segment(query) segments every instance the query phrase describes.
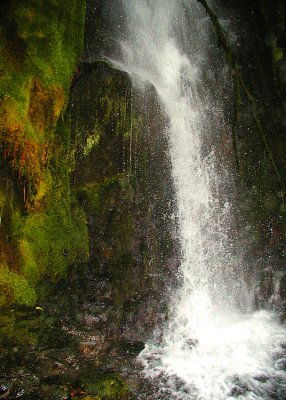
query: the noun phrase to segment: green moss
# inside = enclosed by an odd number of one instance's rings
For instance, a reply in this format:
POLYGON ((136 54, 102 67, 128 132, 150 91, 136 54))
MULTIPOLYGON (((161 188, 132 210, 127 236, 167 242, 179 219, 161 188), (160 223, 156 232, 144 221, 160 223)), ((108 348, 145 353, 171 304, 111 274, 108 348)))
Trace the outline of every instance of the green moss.
POLYGON ((277 39, 274 39, 271 44, 272 48, 272 52, 273 62, 276 63, 283 60, 283 49, 278 46, 277 43, 277 39))
MULTIPOLYGON (((20 273, 7 269, 13 267, 9 261, 1 269, 1 285, 6 288, 0 297, 2 304, 9 302, 30 305, 36 301, 35 288, 40 279, 47 276, 55 280, 66 272, 68 265, 77 259, 82 261, 88 254, 88 240, 85 216, 70 191, 70 175, 72 162, 70 143, 69 120, 57 122, 60 115, 64 112, 69 88, 83 48, 83 42, 85 11, 85 0, 71 0, 68 5, 58 0, 49 0, 42 2, 35 0, 11 0, 0 5, 0 106, 1 118, 0 125, 1 165, 6 175, 12 183, 14 196, 10 200, 9 211, 5 197, 0 199, 0 217, 4 206, 7 210, 5 217, 5 233, 18 248, 19 259, 15 268, 20 273)), ((3 253, 4 260, 9 256, 3 253)))
POLYGON ((8 305, 12 303, 16 303, 22 305, 30 306, 35 304, 36 300, 36 293, 33 287, 31 287, 25 278, 17 273, 9 270, 7 266, 3 262, 0 266, 0 276, 1 298, 2 305, 8 305))
MULTIPOLYGON (((68 8, 62 1, 54 0, 47 0, 43 2, 32 0, 24 0, 20 2, 11 0, 9 7, 2 6, 5 13, 2 17, 4 25, 2 29, 2 49, 5 48, 5 40, 10 39, 6 36, 12 31, 21 50, 20 64, 12 59, 16 49, 10 48, 5 52, 6 58, 2 59, 3 67, 6 67, 8 62, 12 66, 12 70, 3 69, 5 76, 2 83, 9 95, 23 101, 29 99, 25 90, 25 83, 29 82, 32 77, 37 76, 47 87, 54 84, 58 84, 68 90, 72 75, 82 51, 84 27, 85 0, 70 0, 68 8), (17 69, 21 68, 21 74, 16 74, 17 69)), ((19 50, 16 55, 19 59, 19 50)))
POLYGON ((91 398, 91 399, 106 400, 128 400, 134 399, 127 384, 120 378, 120 376, 114 373, 110 373, 94 379, 94 382, 90 378, 87 382, 83 382, 84 386, 84 390, 86 393, 86 399, 91 398))
POLYGON ((70 83, 81 54, 83 46, 85 0, 71 0, 68 8, 62 1, 50 0, 43 2, 32 0, 17 1, 12 0, 0 5, 0 47, 1 51, 0 66, 0 94, 1 130, 0 143, 8 151, 8 162, 11 168, 18 172, 35 192, 40 184, 45 178, 45 172, 47 165, 47 143, 51 144, 53 137, 53 130, 59 116, 64 110, 70 83))
POLYGON ((84 146, 83 153, 85 157, 88 156, 88 155, 93 148, 97 145, 98 145, 100 139, 100 135, 98 131, 95 130, 95 131, 89 134, 88 135, 86 141, 86 145, 84 146))
POLYGON ((26 345, 30 345, 35 346, 38 342, 38 336, 37 332, 31 331, 27 325, 27 321, 23 322, 22 326, 16 323, 16 319, 12 316, 13 315, 9 316, 0 316, 0 343, 7 344, 12 346, 21 345, 21 346, 26 345))
POLYGON ((100 102, 99 100, 100 105, 100 109, 103 116, 103 124, 110 123, 112 110, 113 110, 113 96, 110 96, 110 92, 109 94, 105 94, 100 97, 100 102))
POLYGON ((19 249, 23 259, 22 271, 21 271, 26 280, 33 286, 36 284, 40 276, 37 263, 35 261, 31 247, 27 240, 20 240, 19 243, 19 249))
POLYGON ((15 317, 11 312, 10 315, 6 314, 0 315, 0 337, 2 338, 9 339, 13 337, 14 336, 15 324, 15 317))
POLYGON ((44 274, 49 276, 53 279, 57 279, 65 273, 69 264, 76 260, 84 260, 88 254, 88 239, 85 216, 83 212, 76 203, 72 204, 66 204, 68 197, 59 197, 58 192, 56 197, 50 200, 47 211, 30 213, 27 217, 14 213, 13 217, 14 221, 14 236, 18 238, 20 251, 22 258, 22 273, 30 283, 35 284, 38 280, 40 276, 44 274))
MULTIPOLYGON (((39 314, 33 309, 28 309, 21 311, 13 310, 4 312, 0 312, 0 344, 7 344, 11 346, 35 346, 38 344, 44 345, 52 331, 51 324, 56 322, 54 321, 49 321, 49 318, 39 314)), ((59 337, 63 334, 59 331, 56 335, 59 337)), ((55 345, 56 341, 55 339, 52 344, 55 345)), ((26 352, 28 349, 22 349, 26 352)))

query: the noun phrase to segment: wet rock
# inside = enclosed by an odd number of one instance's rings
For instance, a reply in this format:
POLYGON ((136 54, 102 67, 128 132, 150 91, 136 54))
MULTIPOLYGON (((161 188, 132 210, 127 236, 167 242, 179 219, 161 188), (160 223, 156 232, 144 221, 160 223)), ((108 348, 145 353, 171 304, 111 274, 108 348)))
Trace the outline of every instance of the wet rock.
POLYGON ((98 335, 88 336, 79 342, 79 347, 80 351, 87 359, 102 360, 106 357, 110 348, 110 339, 104 335, 96 334, 98 335))
POLYGON ((240 378, 235 378, 233 382, 234 385, 231 390, 230 395, 236 397, 238 397, 246 393, 249 389, 247 383, 242 381, 240 378))
POLYGON ((140 341, 132 342, 120 341, 122 342, 117 342, 116 346, 117 350, 116 354, 117 353, 120 356, 126 355, 131 356, 136 356, 143 350, 145 346, 144 342, 140 341))
POLYGON ((43 382, 57 382, 62 380, 65 370, 64 366, 62 363, 58 362, 51 358, 46 358, 44 359, 39 359, 37 363, 37 365, 35 369, 35 372, 39 379, 43 382))
POLYGON ((101 317, 99 316, 95 316, 88 314, 87 313, 84 317, 84 321, 87 326, 89 327, 93 327, 97 325, 97 324, 101 319, 101 317))
POLYGON ((11 392, 10 387, 5 385, 1 385, 0 388, 0 399, 5 399, 9 396, 11 392))
POLYGON ((283 274, 279 282, 279 288, 278 292, 279 296, 281 313, 281 322, 285 322, 286 320, 286 274, 283 274))
POLYGON ((279 294, 281 298, 282 301, 286 303, 286 274, 285 274, 281 277, 279 285, 279 294))
POLYGON ((70 392, 69 387, 66 385, 41 385, 41 393, 38 394, 44 399, 55 400, 66 400, 70 399, 70 395, 69 397, 70 392))
POLYGON ((239 396, 244 394, 245 393, 245 389, 240 387, 241 386, 235 386, 235 388, 234 386, 230 392, 230 395, 234 397, 239 397, 239 396))
POLYGON ((162 326, 167 315, 161 311, 165 308, 165 304, 158 299, 158 296, 154 295, 154 297, 145 301, 144 302, 145 298, 141 298, 134 302, 130 311, 130 305, 126 311, 124 324, 122 332, 123 338, 126 342, 146 342, 151 335, 152 335, 155 328, 162 326))
POLYGON ((85 318, 84 313, 82 312, 78 312, 76 315, 76 319, 79 323, 83 323, 85 318))
POLYGON ((275 284, 274 279, 274 274, 272 270, 273 269, 268 268, 263 272, 262 276, 258 285, 258 289, 256 295, 256 304, 258 308, 264 308, 268 305, 270 300, 274 293, 275 284))
POLYGON ((276 360, 274 367, 275 369, 280 370, 285 370, 286 368, 286 358, 283 358, 276 360))
POLYGON ((198 345, 199 341, 197 339, 193 339, 189 338, 191 339, 187 339, 185 342, 186 347, 190 349, 192 349, 198 345))
POLYGON ((128 386, 122 379, 119 375, 113 372, 103 371, 91 376, 89 375, 82 379, 82 384, 78 392, 81 391, 82 395, 92 399, 92 400, 97 398, 107 400, 134 400, 133 394, 131 392, 128 386))
POLYGON ((20 399, 24 398, 25 394, 25 389, 20 389, 16 391, 15 394, 15 399, 20 399))
POLYGON ((253 377, 255 378, 254 379, 262 383, 266 383, 269 379, 270 378, 266 375, 262 375, 262 374, 258 376, 253 377))

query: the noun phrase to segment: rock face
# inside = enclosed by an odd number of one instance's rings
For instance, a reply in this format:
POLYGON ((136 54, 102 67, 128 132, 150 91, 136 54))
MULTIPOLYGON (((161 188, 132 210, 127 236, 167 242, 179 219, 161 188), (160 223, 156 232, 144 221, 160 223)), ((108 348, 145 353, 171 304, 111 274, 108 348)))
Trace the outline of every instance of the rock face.
POLYGON ((152 87, 145 94, 143 99, 134 94, 130 80, 126 74, 113 69, 105 63, 99 62, 90 64, 82 64, 79 68, 79 75, 71 90, 70 107, 68 111, 71 115, 76 164, 72 179, 72 184, 79 203, 85 212, 88 226, 90 258, 87 268, 78 267, 76 281, 84 279, 84 271, 86 270, 88 280, 94 281, 96 286, 83 291, 83 301, 103 303, 102 316, 99 310, 89 316, 90 324, 96 325, 95 319, 100 319, 106 333, 112 325, 112 335, 123 335, 121 340, 138 341, 146 340, 150 331, 162 317, 166 290, 174 279, 174 271, 177 266, 178 247, 173 236, 176 223, 172 216, 174 212, 174 198, 166 138, 162 135, 164 124, 152 87))
POLYGON ((236 140, 236 155, 238 172, 237 179, 240 195, 238 201, 240 209, 244 219, 243 234, 245 247, 250 249, 248 256, 252 273, 256 273, 257 307, 275 307, 281 310, 281 303, 285 303, 279 291, 281 277, 285 271, 284 253, 286 229, 285 192, 286 183, 285 178, 285 109, 284 105, 286 92, 285 69, 286 63, 284 46, 286 35, 285 23, 286 11, 284 3, 279 0, 270 3, 264 0, 251 3, 231 1, 229 5, 229 12, 232 16, 234 30, 238 24, 237 37, 232 46, 245 84, 245 88, 238 84, 234 109, 235 115, 234 139, 236 140))
POLYGON ((43 276, 55 280, 64 274, 68 265, 76 259, 83 259, 88 256, 87 245, 87 230, 83 214, 70 194, 69 177, 72 158, 70 147, 69 130, 63 131, 62 117, 66 107, 71 79, 82 52, 85 14, 85 0, 71 0, 68 10, 62 1, 48 1, 41 4, 31 1, 18 2, 10 0, 1 3, 0 10, 1 69, 0 84, 1 135, 0 140, 0 165, 1 169, 0 188, 0 246, 1 306, 8 306, 14 303, 26 305, 34 305, 37 297, 36 285, 43 276))

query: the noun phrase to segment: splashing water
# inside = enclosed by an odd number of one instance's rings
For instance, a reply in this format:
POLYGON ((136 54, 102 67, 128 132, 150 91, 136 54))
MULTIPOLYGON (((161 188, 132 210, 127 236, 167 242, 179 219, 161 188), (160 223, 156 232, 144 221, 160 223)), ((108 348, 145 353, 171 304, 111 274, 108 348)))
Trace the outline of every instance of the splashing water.
POLYGON ((166 132, 168 136, 173 170, 182 253, 182 263, 180 271, 183 283, 174 295, 170 305, 169 322, 160 340, 148 343, 139 357, 144 366, 145 375, 156 383, 158 390, 151 398, 164 399, 199 399, 203 400, 244 399, 286 399, 286 360, 284 356, 285 328, 279 324, 276 314, 264 311, 252 312, 253 292, 250 284, 246 285, 244 277, 247 272, 241 257, 241 251, 231 230, 233 222, 230 193, 232 189, 230 176, 220 167, 213 144, 222 130, 228 130, 223 114, 229 97, 226 81, 222 77, 227 69, 222 57, 212 44, 216 40, 204 11, 197 1, 169 0, 122 0, 126 16, 126 35, 121 39, 122 61, 111 60, 117 67, 128 72, 134 81, 153 85, 168 118, 166 132))

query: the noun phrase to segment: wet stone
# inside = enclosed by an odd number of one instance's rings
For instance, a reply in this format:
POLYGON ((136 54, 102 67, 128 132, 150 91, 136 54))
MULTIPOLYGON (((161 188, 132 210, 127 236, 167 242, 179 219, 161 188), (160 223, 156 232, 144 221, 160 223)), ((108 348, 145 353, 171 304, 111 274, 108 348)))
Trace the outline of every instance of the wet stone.
POLYGON ((192 349, 198 345, 199 341, 196 339, 187 339, 185 343, 186 347, 190 349, 192 349))
POLYGON ((10 395, 11 391, 10 387, 7 385, 0 385, 0 399, 4 399, 8 397, 10 395))
POLYGON ((117 354, 123 356, 121 355, 126 355, 135 356, 139 354, 144 348, 145 346, 144 342, 138 341, 131 342, 125 341, 120 341, 122 342, 117 342, 114 346, 117 350, 117 354))
POLYGON ((276 368, 274 369, 281 370, 286 370, 286 358, 281 358, 283 359, 278 359, 275 363, 274 367, 276 368))
POLYGON ((286 274, 285 274, 281 277, 279 287, 279 294, 282 300, 282 301, 286 302, 286 274))
POLYGON ((93 327, 97 325, 97 323, 102 319, 98 316, 94 316, 89 314, 86 314, 84 317, 84 323, 89 327, 93 327))
POLYGON ((260 376, 255 376, 254 379, 262 383, 266 383, 269 379, 269 377, 265 375, 258 375, 260 376))

